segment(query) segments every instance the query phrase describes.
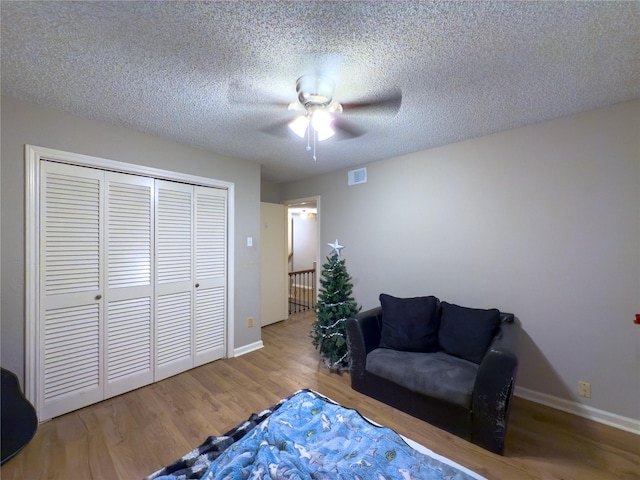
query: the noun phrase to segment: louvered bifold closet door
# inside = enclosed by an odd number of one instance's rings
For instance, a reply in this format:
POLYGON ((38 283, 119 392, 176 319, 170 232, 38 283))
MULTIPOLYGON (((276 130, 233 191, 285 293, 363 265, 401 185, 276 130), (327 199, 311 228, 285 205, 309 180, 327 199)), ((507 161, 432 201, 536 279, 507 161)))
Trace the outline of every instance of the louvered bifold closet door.
POLYGON ((226 321, 227 267, 226 262, 227 240, 227 190, 203 187, 195 187, 195 315, 194 326, 195 344, 194 361, 196 366, 221 358, 225 356, 226 321))
POLYGON ((106 261, 106 303, 105 307, 106 371, 105 398, 126 392, 153 382, 153 284, 152 267, 153 261, 154 211, 153 206, 154 180, 146 177, 106 172, 106 237, 105 241, 106 261))
POLYGON ((193 333, 192 329, 193 303, 193 186, 175 182, 156 180, 155 184, 156 204, 156 323, 155 382, 193 367, 193 333))
POLYGON ((102 273, 103 269, 101 221, 103 217, 102 193, 104 172, 81 167, 42 161, 40 175, 40 316, 38 327, 40 347, 38 354, 38 415, 42 421, 102 400, 103 396, 103 329, 101 319, 103 307, 102 273))

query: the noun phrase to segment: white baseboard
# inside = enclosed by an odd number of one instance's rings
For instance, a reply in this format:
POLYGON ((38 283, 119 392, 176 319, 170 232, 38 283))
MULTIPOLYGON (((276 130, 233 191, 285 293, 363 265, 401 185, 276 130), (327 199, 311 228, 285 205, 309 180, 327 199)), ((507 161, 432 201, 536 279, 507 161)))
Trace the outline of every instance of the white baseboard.
POLYGON ((262 340, 234 349, 234 357, 240 356, 249 353, 253 351, 258 350, 264 347, 262 340))
POLYGON ((575 402, 517 386, 516 387, 513 394, 519 397, 538 403, 600 423, 620 429, 635 434, 640 435, 640 421, 598 409, 575 402))

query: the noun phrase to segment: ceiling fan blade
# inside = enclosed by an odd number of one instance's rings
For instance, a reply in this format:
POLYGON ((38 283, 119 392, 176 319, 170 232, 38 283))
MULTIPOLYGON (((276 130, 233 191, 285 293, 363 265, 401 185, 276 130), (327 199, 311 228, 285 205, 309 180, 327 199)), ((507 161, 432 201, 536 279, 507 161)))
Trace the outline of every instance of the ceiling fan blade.
POLYGON ((277 137, 282 138, 298 138, 291 131, 288 126, 291 120, 280 121, 267 126, 260 129, 261 132, 277 137))
POLYGON ((383 98, 377 97, 356 102, 341 102, 345 113, 366 111, 368 113, 377 113, 394 114, 398 112, 402 103, 402 96, 401 92, 397 91, 386 94, 383 98))
POLYGON ((343 140, 356 138, 366 133, 366 131, 343 118, 335 118, 332 124, 332 126, 336 132, 335 140, 343 140))

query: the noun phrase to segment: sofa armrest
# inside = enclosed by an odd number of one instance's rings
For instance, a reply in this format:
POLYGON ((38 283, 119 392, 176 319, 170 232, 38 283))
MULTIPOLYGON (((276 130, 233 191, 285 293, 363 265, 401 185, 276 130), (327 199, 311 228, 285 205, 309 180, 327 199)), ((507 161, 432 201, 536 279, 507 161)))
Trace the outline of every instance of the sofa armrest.
POLYGON ((499 330, 493 340, 479 367, 472 396, 472 441, 496 453, 503 454, 507 422, 518 366, 518 348, 521 325, 512 314, 501 314, 502 320, 499 330))
POLYGON ((356 389, 364 380, 364 376, 366 365, 366 357, 369 352, 378 347, 380 340, 380 322, 382 311, 381 306, 362 312, 346 320, 347 342, 350 359, 350 368, 352 387, 356 389))

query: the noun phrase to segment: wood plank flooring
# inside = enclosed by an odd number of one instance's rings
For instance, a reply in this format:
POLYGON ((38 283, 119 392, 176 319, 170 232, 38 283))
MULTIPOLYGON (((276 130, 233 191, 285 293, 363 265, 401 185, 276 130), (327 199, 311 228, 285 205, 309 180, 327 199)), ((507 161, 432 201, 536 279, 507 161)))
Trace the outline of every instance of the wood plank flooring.
POLYGON ((311 388, 348 407, 357 408, 362 414, 491 479, 640 479, 640 437, 521 399, 516 397, 511 414, 505 456, 498 456, 352 390, 349 375, 330 373, 322 364, 309 339, 313 314, 296 314, 289 319, 263 328, 263 349, 235 358, 214 362, 151 385, 62 416, 42 424, 30 444, 0 469, 2 479, 139 479, 172 462, 201 443, 210 435, 222 434, 249 416, 302 388, 311 388))

